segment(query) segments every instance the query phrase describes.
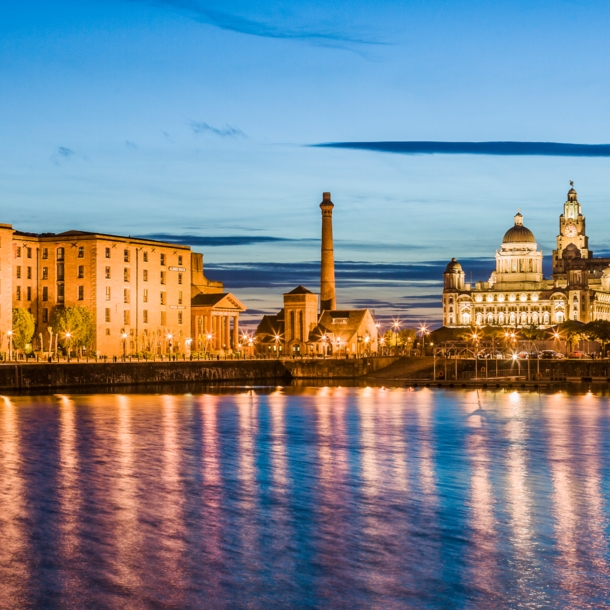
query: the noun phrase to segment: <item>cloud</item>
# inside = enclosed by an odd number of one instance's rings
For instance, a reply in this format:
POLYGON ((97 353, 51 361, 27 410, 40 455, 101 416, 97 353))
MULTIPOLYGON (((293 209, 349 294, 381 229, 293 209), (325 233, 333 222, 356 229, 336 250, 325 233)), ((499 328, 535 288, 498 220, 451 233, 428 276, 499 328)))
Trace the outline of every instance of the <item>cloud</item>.
POLYGON ((152 0, 152 3, 158 6, 165 6, 188 13, 193 20, 220 28, 225 30, 264 38, 303 40, 318 43, 372 45, 384 44, 384 43, 360 37, 349 36, 329 28, 293 27, 280 26, 251 19, 229 12, 217 10, 211 6, 209 0, 200 2, 193 0, 152 0))
POLYGON ((135 143, 128 140, 126 140, 125 143, 126 147, 132 149, 137 149, 137 145, 135 143))
POLYGON ((191 235, 187 234, 177 235, 162 233, 154 233, 140 236, 141 238, 158 240, 178 244, 194 246, 220 247, 227 246, 233 246, 250 245, 273 242, 302 242, 313 241, 306 239, 293 239, 262 235, 245 235, 209 236, 191 235))
POLYGON ((59 165, 61 162, 70 160, 75 158, 79 158, 85 161, 89 159, 84 154, 79 154, 72 149, 64 146, 59 146, 55 151, 51 157, 52 162, 56 165, 59 165))
POLYGON ((350 149, 401 154, 463 154, 486 155, 515 156, 554 156, 577 157, 610 157, 610 144, 575 144, 571 143, 494 141, 490 142, 452 142, 430 141, 372 141, 368 142, 340 142, 315 144, 310 146, 317 147, 350 149))
POLYGON ((204 122, 191 121, 190 124, 192 129, 195 134, 210 133, 222 137, 246 137, 245 133, 239 129, 234 128, 230 125, 226 125, 222 128, 216 128, 204 122))

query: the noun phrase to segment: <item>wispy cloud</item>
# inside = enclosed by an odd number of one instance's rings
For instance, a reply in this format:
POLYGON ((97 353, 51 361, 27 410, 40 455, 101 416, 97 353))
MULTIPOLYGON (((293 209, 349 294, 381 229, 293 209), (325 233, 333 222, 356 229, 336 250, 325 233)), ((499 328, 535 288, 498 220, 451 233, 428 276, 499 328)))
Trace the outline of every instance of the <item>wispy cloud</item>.
POLYGON ((317 147, 349 149, 400 154, 461 154, 484 155, 524 156, 554 156, 577 157, 610 157, 610 144, 585 144, 541 142, 492 141, 488 142, 453 142, 431 141, 371 141, 367 142, 341 142, 323 143, 311 145, 317 147))
POLYGON ((72 149, 64 146, 59 146, 55 151, 51 157, 51 161, 56 165, 58 165, 64 161, 68 161, 75 158, 80 158, 84 160, 88 160, 86 156, 78 153, 72 149))
POLYGON ((293 239, 264 235, 245 235, 207 236, 183 234, 178 235, 163 233, 152 233, 154 234, 140 235, 141 238, 158 240, 178 244, 194 246, 220 247, 225 246, 234 246, 253 245, 262 243, 279 242, 302 242, 313 241, 306 239, 293 239))
POLYGON ((252 19, 230 12, 216 9, 210 1, 182 0, 150 0, 154 5, 170 7, 185 12, 196 21, 217 27, 221 29, 259 37, 279 39, 286 39, 301 40, 324 44, 335 44, 378 45, 386 43, 368 38, 348 35, 336 29, 327 27, 295 26, 291 27, 252 19))
POLYGON ((195 134, 210 133, 222 137, 246 137, 245 133, 239 129, 233 127, 229 125, 219 128, 214 127, 204 122, 191 121, 190 124, 192 129, 195 134))

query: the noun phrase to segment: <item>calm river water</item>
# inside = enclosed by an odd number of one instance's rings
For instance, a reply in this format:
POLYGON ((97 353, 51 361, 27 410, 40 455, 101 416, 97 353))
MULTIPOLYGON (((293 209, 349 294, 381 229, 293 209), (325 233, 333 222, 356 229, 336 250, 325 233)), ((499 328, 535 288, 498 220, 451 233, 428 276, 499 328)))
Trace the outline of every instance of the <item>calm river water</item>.
POLYGON ((610 604, 610 399, 604 396, 505 392, 477 392, 367 388, 284 388, 183 395, 59 395, 0 399, 0 608, 404 608, 601 608, 610 604))

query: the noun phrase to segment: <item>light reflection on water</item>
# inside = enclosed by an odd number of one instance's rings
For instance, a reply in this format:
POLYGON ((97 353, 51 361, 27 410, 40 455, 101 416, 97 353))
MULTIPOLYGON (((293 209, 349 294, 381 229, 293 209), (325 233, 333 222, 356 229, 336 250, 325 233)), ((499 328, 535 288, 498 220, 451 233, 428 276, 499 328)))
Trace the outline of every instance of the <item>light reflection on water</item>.
POLYGON ((604 396, 496 392, 455 391, 335 387, 236 391, 232 394, 174 395, 106 395, 3 398, 0 407, 0 607, 214 608, 218 607, 447 608, 599 608, 610 604, 609 536, 610 450, 610 399, 604 396))

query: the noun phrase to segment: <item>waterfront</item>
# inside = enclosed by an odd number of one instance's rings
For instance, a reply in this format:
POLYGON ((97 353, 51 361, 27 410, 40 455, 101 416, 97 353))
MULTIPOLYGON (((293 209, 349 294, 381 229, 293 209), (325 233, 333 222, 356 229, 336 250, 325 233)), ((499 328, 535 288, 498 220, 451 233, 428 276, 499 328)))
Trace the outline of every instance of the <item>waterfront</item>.
POLYGON ((203 394, 115 394, 5 397, 0 407, 0 607, 214 608, 219 607, 446 608, 594 608, 607 606, 610 585, 609 522, 610 514, 610 397, 593 394, 495 392, 464 390, 335 387, 235 389, 203 394))

